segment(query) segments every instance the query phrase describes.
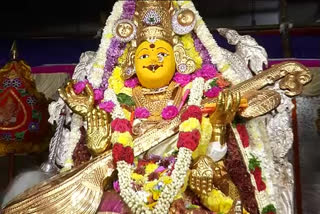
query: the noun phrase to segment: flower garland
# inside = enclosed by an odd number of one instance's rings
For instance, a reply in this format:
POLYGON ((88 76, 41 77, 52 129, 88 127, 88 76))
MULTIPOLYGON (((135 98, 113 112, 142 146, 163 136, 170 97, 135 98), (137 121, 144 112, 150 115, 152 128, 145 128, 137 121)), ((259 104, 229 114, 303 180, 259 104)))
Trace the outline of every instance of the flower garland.
MULTIPOLYGON (((113 72, 112 72, 115 67, 117 63, 118 58, 123 54, 125 46, 125 43, 121 42, 117 38, 113 37, 109 48, 107 51, 105 64, 104 69, 104 73, 102 78, 102 82, 100 86, 101 89, 104 90, 108 87, 108 81, 113 72)), ((121 16, 121 19, 132 19, 135 11, 135 1, 131 0, 129 0, 124 3, 123 8, 123 12, 121 16)))
MULTIPOLYGON (((270 210, 267 208, 271 206, 275 209, 271 212, 272 214, 276 213, 275 206, 270 203, 271 199, 267 192, 267 187, 269 187, 266 182, 262 177, 263 172, 262 167, 262 162, 259 160, 262 156, 261 152, 256 152, 249 143, 249 136, 247 128, 244 124, 238 123, 240 124, 236 124, 235 128, 238 132, 236 136, 239 138, 236 140, 242 143, 238 144, 243 155, 246 163, 248 172, 252 175, 251 177, 252 183, 256 186, 256 191, 255 195, 261 212, 264 213, 263 210, 270 210), (256 156, 259 155, 259 158, 256 156), (253 154, 258 153, 255 155, 253 154)), ((258 143, 261 136, 253 130, 251 130, 251 134, 255 133, 256 136, 251 136, 253 142, 258 143)), ((251 129, 253 128, 249 126, 251 129)), ((269 213, 270 212, 264 212, 269 213)))
POLYGON ((111 14, 106 21, 106 23, 105 27, 103 31, 102 38, 96 55, 94 61, 94 63, 89 73, 88 79, 91 84, 92 84, 94 88, 98 88, 102 82, 102 78, 104 73, 104 68, 106 59, 107 51, 111 43, 111 39, 113 36, 111 32, 114 25, 116 21, 120 18, 123 11, 123 6, 125 2, 123 1, 117 1, 114 5, 113 9, 111 14))
POLYGON ((186 51, 186 54, 194 60, 196 67, 196 69, 198 69, 202 67, 202 63, 203 63, 202 59, 199 53, 196 49, 194 43, 194 41, 190 33, 180 37, 180 40, 184 47, 186 51))
POLYGON ((147 207, 139 195, 132 189, 131 170, 131 166, 133 163, 134 156, 133 149, 133 139, 131 135, 132 128, 130 122, 124 118, 124 113, 118 112, 121 108, 112 89, 107 89, 104 96, 114 102, 115 106, 112 112, 112 116, 114 120, 111 125, 113 132, 111 139, 112 143, 114 144, 112 152, 114 160, 117 166, 119 180, 120 194, 126 203, 134 213, 138 213, 142 212, 149 213, 167 213, 171 204, 178 193, 184 182, 186 174, 192 159, 192 153, 197 147, 199 143, 201 135, 200 132, 200 123, 202 116, 200 106, 203 93, 204 83, 204 78, 197 78, 193 81, 188 104, 189 106, 185 112, 181 115, 182 122, 179 128, 180 131, 177 146, 179 149, 177 160, 171 175, 172 182, 165 186, 159 196, 157 203, 152 211, 147 207))
POLYGON ((194 41, 194 45, 197 52, 198 51, 200 55, 203 62, 203 64, 210 64, 211 62, 210 56, 208 52, 200 40, 195 33, 192 33, 192 37, 194 41))

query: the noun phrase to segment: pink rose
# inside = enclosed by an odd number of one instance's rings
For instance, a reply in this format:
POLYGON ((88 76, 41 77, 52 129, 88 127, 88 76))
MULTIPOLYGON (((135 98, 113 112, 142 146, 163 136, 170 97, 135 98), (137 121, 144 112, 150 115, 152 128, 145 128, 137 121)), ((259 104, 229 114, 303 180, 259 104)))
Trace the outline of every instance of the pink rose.
POLYGON ((136 118, 148 118, 150 116, 150 112, 145 108, 141 107, 135 109, 135 114, 136 118))
POLYGON ((176 106, 170 105, 163 109, 162 114, 163 119, 168 120, 175 118, 178 114, 178 110, 176 106))
POLYGON ((214 87, 213 87, 209 90, 204 93, 204 95, 210 98, 213 98, 218 96, 221 91, 222 90, 218 87, 216 86, 214 87))
POLYGON ((198 77, 201 77, 205 79, 206 80, 211 79, 217 76, 217 72, 218 73, 216 69, 213 65, 209 64, 205 64, 207 65, 203 65, 203 67, 195 72, 192 76, 192 79, 194 79, 198 77))
POLYGON ((136 77, 129 79, 125 81, 124 85, 127 87, 132 88, 136 87, 139 83, 139 82, 137 77, 136 77))
POLYGON ((100 103, 99 105, 100 109, 102 109, 107 112, 110 113, 112 112, 115 106, 115 105, 112 101, 108 101, 106 102, 100 103))
POLYGON ((191 76, 186 74, 182 74, 177 72, 173 78, 174 81, 179 84, 183 87, 189 83, 190 81, 191 83, 191 76))
POLYGON ((77 94, 79 94, 83 92, 86 86, 86 84, 89 82, 86 80, 84 81, 80 81, 73 85, 74 92, 77 94))
POLYGON ((100 102, 104 97, 103 91, 99 89, 95 89, 94 92, 94 97, 95 101, 100 102))

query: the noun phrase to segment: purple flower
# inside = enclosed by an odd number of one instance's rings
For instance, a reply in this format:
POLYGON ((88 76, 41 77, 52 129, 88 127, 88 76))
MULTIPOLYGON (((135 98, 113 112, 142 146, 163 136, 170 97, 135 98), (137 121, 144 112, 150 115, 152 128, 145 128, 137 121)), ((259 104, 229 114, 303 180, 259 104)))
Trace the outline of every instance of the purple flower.
POLYGON ((162 115, 163 119, 168 120, 175 118, 178 114, 178 110, 176 106, 171 105, 166 107, 165 107, 162 112, 162 115))
POLYGON ((131 1, 126 1, 124 5, 123 6, 123 10, 122 19, 131 19, 134 14, 135 10, 135 1, 133 0, 129 0, 131 1))
POLYGON ((84 81, 80 81, 73 85, 74 92, 77 94, 79 94, 83 92, 86 86, 86 84, 89 82, 86 80, 84 81))
POLYGON ((113 183, 113 187, 116 192, 119 193, 120 191, 119 181, 118 180, 114 182, 113 183))
POLYGON ((154 171, 157 173, 161 173, 166 170, 166 168, 162 166, 160 166, 154 171))
POLYGON ((199 52, 202 59, 203 60, 203 64, 209 64, 211 63, 211 59, 209 54, 207 50, 202 43, 195 33, 192 33, 192 37, 193 37, 196 50, 199 52))
POLYGON ((204 95, 208 97, 209 98, 213 98, 218 96, 221 90, 219 87, 215 86, 216 87, 213 87, 209 90, 204 93, 204 95))
POLYGON ((109 47, 106 54, 106 60, 104 68, 104 71, 103 80, 100 86, 100 89, 104 90, 105 89, 108 87, 108 83, 107 81, 111 75, 113 70, 115 66, 118 61, 118 58, 122 55, 125 48, 125 44, 124 43, 120 43, 117 39, 113 38, 109 47))
POLYGON ((124 85, 127 87, 132 88, 136 87, 139 83, 138 78, 136 77, 132 78, 131 78, 125 81, 124 85))
POLYGON ((94 92, 94 97, 95 101, 99 102, 104 98, 104 94, 102 90, 100 89, 95 89, 94 92))
POLYGON ((192 74, 192 79, 194 79, 198 77, 201 77, 205 79, 206 80, 211 79, 217 76, 217 72, 216 68, 213 65, 209 64, 205 64, 207 65, 203 65, 203 67, 195 72, 196 73, 192 74))
POLYGON ((111 101, 107 101, 99 104, 99 108, 102 109, 107 112, 110 113, 112 112, 115 106, 115 104, 111 101))
POLYGON ((145 108, 144 107, 140 107, 135 109, 135 114, 136 118, 148 118, 150 116, 150 112, 145 108))
POLYGON ((182 74, 177 72, 173 78, 174 81, 179 84, 183 87, 189 83, 190 81, 191 83, 191 76, 187 74, 182 74))

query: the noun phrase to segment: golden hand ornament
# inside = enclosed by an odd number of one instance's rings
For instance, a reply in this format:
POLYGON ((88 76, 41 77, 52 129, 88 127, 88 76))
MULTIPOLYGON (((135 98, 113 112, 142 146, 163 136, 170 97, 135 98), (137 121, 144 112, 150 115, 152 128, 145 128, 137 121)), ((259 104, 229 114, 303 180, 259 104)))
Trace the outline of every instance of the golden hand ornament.
POLYGON ((240 98, 240 93, 236 93, 234 94, 227 90, 219 94, 219 95, 215 112, 210 116, 210 120, 213 125, 217 124, 220 125, 226 125, 232 122, 236 113, 238 110, 240 104, 241 96, 240 98))
POLYGON ((234 94, 227 90, 227 91, 220 93, 217 102, 216 110, 215 111, 210 117, 210 121, 213 127, 213 130, 211 142, 219 142, 222 146, 225 142, 225 139, 226 125, 230 123, 231 123, 234 118, 237 111, 238 111, 241 99, 240 94, 241 93, 236 93, 234 94))
POLYGON ((74 81, 69 81, 71 82, 68 82, 66 87, 63 91, 63 89, 59 89, 59 93, 61 97, 66 103, 70 108, 72 111, 84 117, 86 117, 88 113, 92 111, 93 110, 94 102, 94 93, 92 87, 88 84, 87 83, 84 90, 85 91, 80 94, 76 94, 73 88, 74 84, 74 81))
POLYGON ((103 152, 109 147, 110 143, 109 139, 110 139, 111 134, 110 125, 110 118, 108 114, 104 111, 99 109, 94 108, 92 111, 87 114, 87 145, 89 150, 93 155, 97 155, 102 153, 103 152))

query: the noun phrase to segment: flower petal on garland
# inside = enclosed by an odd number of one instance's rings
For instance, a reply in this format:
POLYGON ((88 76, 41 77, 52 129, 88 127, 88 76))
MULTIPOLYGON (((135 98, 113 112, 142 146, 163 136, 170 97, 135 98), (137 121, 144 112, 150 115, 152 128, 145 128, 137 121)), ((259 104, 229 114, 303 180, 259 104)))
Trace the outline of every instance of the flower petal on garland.
POLYGON ((181 115, 181 122, 183 122, 189 119, 190 118, 194 118, 198 119, 201 124, 202 119, 202 115, 201 108, 197 106, 193 105, 191 106, 189 106, 187 110, 181 115))
POLYGON ((197 147, 199 143, 200 139, 201 136, 199 131, 197 130, 195 130, 191 132, 180 132, 179 137, 177 144, 178 149, 179 148, 182 147, 190 149, 192 151, 194 151, 197 147))
POLYGON ((130 123, 131 122, 126 119, 120 119, 118 118, 116 119, 111 122, 111 126, 113 130, 119 132, 123 133, 126 132, 130 132, 131 134, 132 128, 130 123))
POLYGON ((125 147, 121 144, 118 143, 114 145, 112 153, 113 156, 113 160, 116 164, 119 161, 124 161, 128 163, 128 164, 132 164, 134 159, 133 149, 130 147, 129 146, 125 147))
POLYGON ((163 119, 168 120, 170 120, 174 118, 178 115, 178 110, 176 106, 170 105, 163 109, 162 114, 163 119))

